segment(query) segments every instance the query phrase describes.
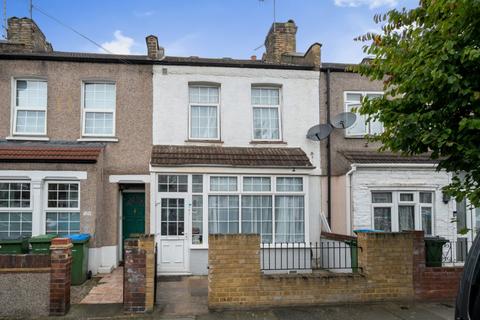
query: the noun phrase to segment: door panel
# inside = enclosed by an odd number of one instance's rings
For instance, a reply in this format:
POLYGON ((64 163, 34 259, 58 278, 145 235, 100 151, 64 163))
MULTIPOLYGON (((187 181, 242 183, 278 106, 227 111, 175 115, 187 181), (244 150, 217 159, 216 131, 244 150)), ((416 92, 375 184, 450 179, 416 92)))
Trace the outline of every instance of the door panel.
POLYGON ((159 242, 160 252, 158 258, 159 272, 186 272, 188 268, 188 249, 187 236, 185 232, 186 214, 186 199, 181 197, 176 198, 162 198, 160 202, 159 215, 159 223, 157 233, 159 242))
POLYGON ((124 240, 131 236, 133 234, 145 234, 145 192, 126 192, 122 194, 122 248, 124 240))

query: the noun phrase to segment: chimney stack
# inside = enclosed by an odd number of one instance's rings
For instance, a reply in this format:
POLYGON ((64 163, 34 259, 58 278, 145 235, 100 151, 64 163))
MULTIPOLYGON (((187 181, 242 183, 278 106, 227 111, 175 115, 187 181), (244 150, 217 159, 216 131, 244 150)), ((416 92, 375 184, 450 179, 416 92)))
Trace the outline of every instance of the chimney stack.
POLYGON ((8 19, 7 42, 0 49, 0 51, 19 52, 44 52, 48 53, 53 51, 52 45, 47 41, 45 36, 36 23, 31 18, 22 18, 12 17, 8 19))
POLYGON ((155 60, 160 60, 164 58, 165 52, 164 48, 159 46, 157 37, 153 35, 146 36, 147 52, 149 58, 155 60))
POLYGON ((266 62, 277 63, 281 63, 282 59, 282 55, 289 53, 296 53, 296 38, 297 26, 293 20, 289 20, 284 23, 273 23, 266 37, 265 42, 266 53, 265 53, 263 58, 266 62))

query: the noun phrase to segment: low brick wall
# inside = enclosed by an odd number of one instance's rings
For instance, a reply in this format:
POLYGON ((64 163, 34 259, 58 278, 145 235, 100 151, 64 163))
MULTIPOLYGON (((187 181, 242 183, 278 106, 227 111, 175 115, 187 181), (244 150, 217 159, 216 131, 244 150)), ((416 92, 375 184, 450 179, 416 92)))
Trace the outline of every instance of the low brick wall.
POLYGON ((7 317, 11 316, 20 317, 28 317, 32 315, 45 316, 49 316, 50 272, 50 255, 41 256, 29 255, 24 254, 18 255, 8 255, 0 255, 0 298, 1 304, 0 313, 0 317, 7 317))
POLYGON ((413 233, 415 238, 414 243, 414 263, 413 267, 414 273, 414 283, 415 295, 417 299, 428 300, 438 300, 442 301, 449 300, 454 300, 457 296, 459 284, 463 273, 463 267, 426 267, 425 260, 425 245, 423 232, 414 231, 413 233))
POLYGON ((340 274, 324 273, 277 275, 263 275, 260 269, 260 239, 258 235, 209 235, 209 289, 208 304, 211 309, 264 307, 275 305, 303 305, 348 302, 357 302, 414 299, 413 276, 413 254, 414 235, 410 233, 383 233, 381 234, 359 234, 358 239, 358 246, 363 249, 359 252, 359 265, 364 271, 360 274, 340 274))
POLYGON ((70 287, 71 243, 69 239, 54 239, 52 243, 50 255, 14 254, 0 255, 0 299, 1 303, 0 312, 0 317, 11 317, 20 318, 35 317, 53 315, 64 315, 68 312, 70 304, 70 287))
POLYGON ((141 313, 153 311, 154 302, 155 260, 155 243, 153 235, 148 235, 135 239, 126 239, 124 245, 124 294, 123 301, 125 313, 141 313))

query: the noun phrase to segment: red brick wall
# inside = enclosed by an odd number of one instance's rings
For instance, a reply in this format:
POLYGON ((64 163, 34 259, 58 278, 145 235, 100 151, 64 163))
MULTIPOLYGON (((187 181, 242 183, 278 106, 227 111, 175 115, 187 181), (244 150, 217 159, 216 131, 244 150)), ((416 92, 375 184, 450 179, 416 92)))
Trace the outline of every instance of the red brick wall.
POLYGON ((454 300, 457 294, 459 285, 462 275, 463 267, 426 267, 425 260, 425 248, 424 235, 423 231, 414 231, 414 261, 413 267, 414 277, 414 284, 415 296, 417 299, 428 300, 454 300))
POLYGON ((136 239, 126 239, 124 246, 124 294, 123 298, 124 310, 127 313, 142 313, 152 311, 154 302, 154 271, 155 267, 154 252, 154 237, 149 235, 136 239))
POLYGON ((51 266, 50 289, 50 315, 64 315, 69 311, 70 305, 71 270, 72 257, 71 252, 72 245, 70 239, 64 238, 56 238, 52 240, 50 249, 51 251, 51 266))

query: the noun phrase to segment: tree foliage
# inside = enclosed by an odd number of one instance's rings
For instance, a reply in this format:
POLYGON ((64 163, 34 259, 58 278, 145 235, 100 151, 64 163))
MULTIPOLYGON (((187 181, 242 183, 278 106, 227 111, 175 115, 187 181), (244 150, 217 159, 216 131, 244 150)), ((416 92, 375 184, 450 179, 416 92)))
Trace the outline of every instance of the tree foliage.
POLYGON ((438 170, 444 169, 455 174, 452 183, 444 189, 458 200, 467 197, 473 205, 480 206, 480 9, 480 0, 422 0, 417 8, 410 10, 392 10, 382 15, 376 15, 373 20, 381 26, 382 32, 363 35, 355 40, 365 42, 364 52, 373 57, 367 62, 355 67, 355 71, 374 80, 383 80, 385 95, 381 98, 363 102, 359 113, 366 114, 369 119, 377 119, 384 123, 385 132, 372 138, 383 143, 382 149, 409 155, 430 153, 432 158, 439 160, 438 170))

